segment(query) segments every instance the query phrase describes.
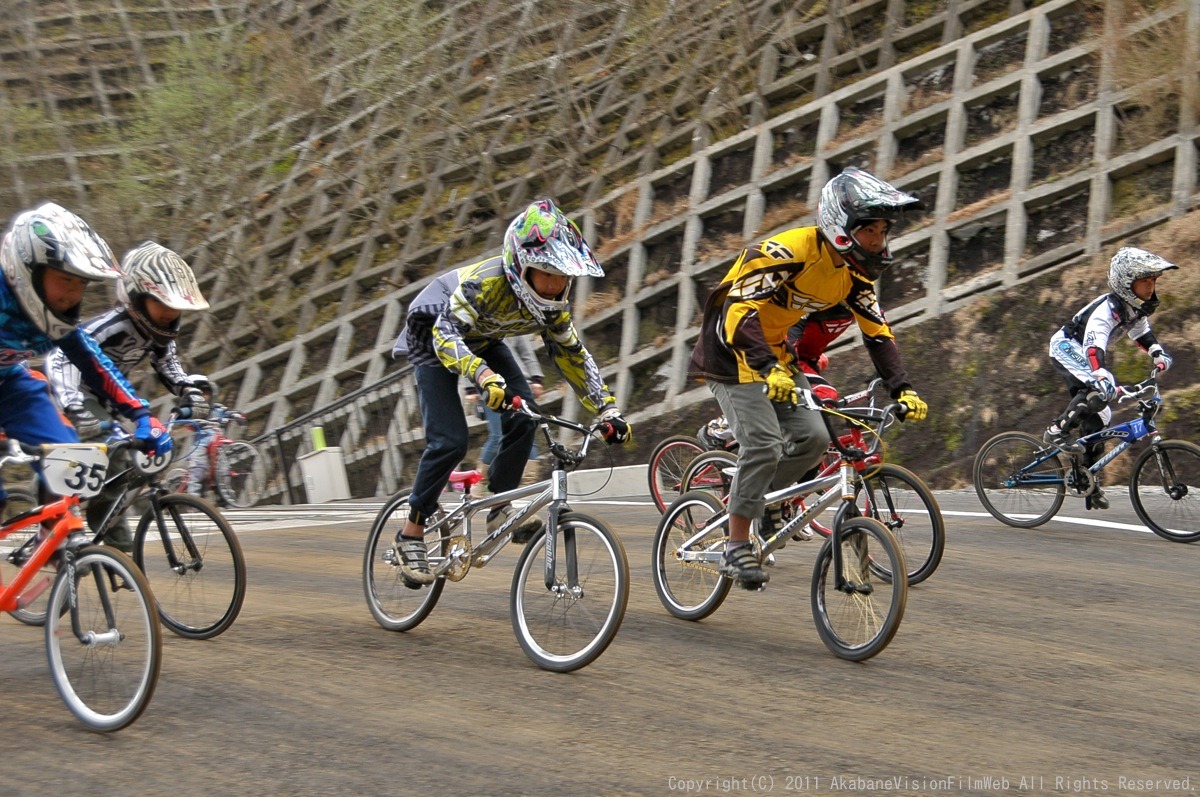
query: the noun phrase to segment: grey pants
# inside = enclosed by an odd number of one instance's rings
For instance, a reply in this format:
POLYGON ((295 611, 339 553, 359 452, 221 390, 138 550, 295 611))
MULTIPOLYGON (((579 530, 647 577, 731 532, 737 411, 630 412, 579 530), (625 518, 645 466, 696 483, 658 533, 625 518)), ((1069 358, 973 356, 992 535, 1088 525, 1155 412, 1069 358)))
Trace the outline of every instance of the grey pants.
MULTIPOLYGON (((751 518, 761 517, 764 509, 763 495, 770 490, 781 489, 795 482, 820 461, 830 442, 829 436, 819 412, 773 402, 765 395, 763 383, 726 384, 709 381, 708 385, 729 422, 739 447, 736 473, 732 483, 729 507, 730 514, 751 518)), ((794 376, 798 387, 808 388, 809 384, 802 373, 794 376)))

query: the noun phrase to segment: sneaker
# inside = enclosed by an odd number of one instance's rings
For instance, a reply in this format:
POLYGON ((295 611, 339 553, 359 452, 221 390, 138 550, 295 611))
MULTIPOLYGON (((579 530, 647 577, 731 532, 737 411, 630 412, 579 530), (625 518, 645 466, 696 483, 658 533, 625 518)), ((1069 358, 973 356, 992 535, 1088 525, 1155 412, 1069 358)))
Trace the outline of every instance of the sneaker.
POLYGON ((1110 508, 1110 503, 1103 491, 1097 484, 1095 491, 1085 497, 1085 507, 1089 510, 1106 510, 1110 508))
POLYGON ((1067 453, 1083 453, 1083 448, 1078 442, 1071 438, 1068 432, 1056 428, 1056 426, 1051 426, 1045 432, 1042 439, 1048 444, 1054 446, 1067 453))
MULTIPOLYGON (((517 544, 527 544, 537 532, 541 530, 544 524, 540 517, 534 516, 515 528, 511 534, 511 541, 517 544)), ((507 523, 514 513, 511 505, 506 504, 490 511, 487 518, 487 533, 490 535, 507 523)))
POLYGON ((759 589, 769 581, 769 575, 764 569, 755 554, 752 543, 745 543, 725 552, 719 568, 720 573, 730 577, 739 585, 751 590, 759 589))
POLYGON ((409 538, 398 534, 395 540, 395 548, 400 557, 400 569, 408 587, 415 588, 435 582, 435 577, 429 567, 426 544, 423 538, 409 538))

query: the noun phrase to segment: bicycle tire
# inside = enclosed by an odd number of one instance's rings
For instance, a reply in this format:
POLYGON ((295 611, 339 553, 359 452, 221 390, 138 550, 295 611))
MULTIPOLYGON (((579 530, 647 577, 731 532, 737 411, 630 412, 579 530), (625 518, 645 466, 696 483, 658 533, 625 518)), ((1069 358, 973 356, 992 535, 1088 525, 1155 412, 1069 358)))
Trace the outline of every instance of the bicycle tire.
POLYGON ((621 541, 606 523, 588 514, 569 512, 559 516, 556 541, 554 590, 546 587, 545 576, 547 534, 544 530, 527 543, 517 562, 510 592, 510 615, 513 628, 523 651, 540 668, 555 672, 575 671, 595 661, 610 645, 620 628, 627 608, 630 584, 629 563, 621 541), (572 586, 566 574, 570 568, 568 546, 572 546, 578 583, 572 586))
POLYGON ((216 462, 217 472, 215 481, 218 492, 228 505, 237 508, 248 508, 254 505, 262 496, 265 484, 265 460, 259 451, 249 443, 242 441, 235 441, 220 447, 216 462))
POLYGON ((983 506, 993 517, 1010 526, 1022 528, 1034 528, 1050 520, 1061 508, 1065 498, 1067 468, 1060 455, 1035 436, 1020 431, 1010 431, 996 435, 981 447, 974 460, 972 474, 974 488, 983 506))
POLYGON ((166 494, 157 497, 159 510, 156 514, 153 502, 139 520, 133 540, 134 561, 146 576, 155 593, 160 619, 175 634, 188 639, 209 639, 226 631, 237 618, 243 605, 247 582, 246 564, 239 540, 226 518, 209 501, 187 494, 166 494), (173 567, 168 552, 168 547, 179 563, 180 570, 173 567))
POLYGON ((693 459, 706 450, 697 438, 685 435, 676 435, 661 441, 653 450, 648 461, 648 479, 650 494, 653 502, 660 512, 665 511, 666 506, 682 491, 681 486, 686 469, 693 459))
POLYGON ((731 488, 732 476, 728 471, 736 466, 737 458, 735 454, 725 450, 716 449, 705 452, 694 459, 685 472, 682 484, 682 492, 701 491, 710 493, 723 500, 727 499, 731 488))
MULTIPOLYGON (((373 522, 367 538, 363 562, 363 588, 368 608, 378 624, 389 631, 409 631, 425 620, 436 605, 446 583, 445 577, 439 577, 430 584, 413 589, 402 575, 394 545, 395 536, 402 530, 409 513, 408 493, 392 497, 379 512, 373 522)), ((439 541, 441 524, 435 524, 434 529, 426 531, 426 541, 431 551, 437 550, 445 553, 445 543, 440 547, 435 547, 439 541)))
MULTIPOLYGON (((909 587, 921 583, 935 572, 943 557, 946 538, 945 523, 935 497, 928 487, 915 473, 894 464, 885 463, 868 470, 857 491, 856 501, 863 515, 880 521, 895 537, 903 550, 909 587)), ((891 572, 883 561, 878 566, 882 577, 891 578, 891 572)))
MULTIPOLYGON (((37 595, 27 605, 9 612, 11 616, 24 624, 32 626, 42 626, 46 618, 46 608, 51 587, 57 573, 56 568, 48 562, 30 583, 23 595, 37 595)), ((8 556, 37 536, 38 524, 34 524, 10 534, 0 540, 0 583, 10 584, 21 569, 8 560, 8 556)), ((9 498, 4 511, 4 521, 38 506, 36 494, 23 488, 11 488, 7 490, 9 498)))
POLYGON ((685 551, 682 546, 716 517, 725 514, 725 508, 721 501, 711 494, 703 491, 692 491, 684 493, 671 504, 660 519, 653 538, 652 576, 655 589, 660 601, 670 614, 683 620, 698 621, 712 614, 726 598, 733 584, 732 580, 718 573, 719 558, 725 550, 728 533, 727 525, 715 527, 711 532, 700 537, 685 551), (695 555, 708 554, 708 558, 697 561, 685 561, 684 556, 689 553, 695 555))
POLYGON ((885 579, 879 576, 872 562, 886 562, 890 572, 907 572, 900 545, 883 524, 872 518, 847 518, 833 537, 826 540, 819 553, 813 571, 811 597, 812 612, 819 636, 827 648, 841 659, 863 662, 884 650, 894 637, 902 620, 906 604, 908 584, 906 579, 885 579), (848 591, 837 590, 835 574, 830 572, 833 561, 833 544, 840 538, 843 572, 855 588, 848 591))
POLYGON ((154 693, 161 667, 162 635, 152 591, 144 575, 126 555, 107 547, 90 545, 76 551, 73 567, 64 568, 56 579, 49 598, 45 637, 51 675, 55 686, 70 711, 89 728, 98 731, 114 731, 130 725, 143 713, 154 693), (82 642, 72 628, 76 622, 83 635, 95 635, 82 642), (71 591, 69 575, 75 573, 76 589, 71 591))
POLYGON ((1163 440, 1142 451, 1133 465, 1129 485, 1131 502, 1138 517, 1157 535, 1171 541, 1185 543, 1200 540, 1200 446, 1181 440, 1163 440))

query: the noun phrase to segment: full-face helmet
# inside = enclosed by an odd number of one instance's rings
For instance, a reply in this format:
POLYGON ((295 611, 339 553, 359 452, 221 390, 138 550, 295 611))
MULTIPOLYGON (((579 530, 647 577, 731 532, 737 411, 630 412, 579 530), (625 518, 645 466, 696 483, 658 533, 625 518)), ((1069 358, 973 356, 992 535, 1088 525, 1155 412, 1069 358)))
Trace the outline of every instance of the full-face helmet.
POLYGON ((177 337, 181 319, 177 318, 166 326, 157 325, 146 311, 146 298, 152 297, 168 307, 181 311, 206 309, 209 305, 202 295, 190 267, 178 254, 152 241, 147 241, 125 254, 122 260, 122 273, 117 291, 119 304, 127 311, 138 329, 161 345, 177 337))
POLYGON ((510 224, 505 234, 502 254, 504 274, 521 304, 540 323, 547 324, 567 306, 569 293, 573 278, 583 276, 601 277, 604 273, 578 227, 557 208, 551 199, 542 199, 531 204, 510 224), (531 268, 568 277, 567 286, 556 297, 548 298, 539 295, 528 278, 531 268))
POLYGON ((1108 283, 1111 290, 1136 311, 1145 316, 1151 315, 1157 308, 1159 302, 1156 291, 1148 300, 1141 300, 1134 292, 1132 286, 1134 282, 1142 278, 1158 276, 1165 272, 1179 267, 1152 253, 1135 247, 1123 247, 1115 254, 1109 264, 1108 283))
POLYGON ((917 197, 901 192, 889 184, 858 168, 848 167, 841 173, 829 180, 822 190, 818 203, 818 223, 823 235, 832 247, 848 262, 874 281, 892 264, 892 256, 886 241, 881 253, 869 253, 859 244, 854 235, 856 228, 874 220, 885 220, 890 228, 901 216, 905 209, 919 205, 920 201, 917 197))
POLYGON ((53 311, 46 303, 44 289, 44 275, 47 268, 56 269, 89 281, 116 279, 120 274, 110 248, 80 217, 56 204, 48 202, 17 215, 0 244, 0 266, 22 309, 41 331, 54 340, 69 334, 79 321, 81 304, 61 313, 53 311))

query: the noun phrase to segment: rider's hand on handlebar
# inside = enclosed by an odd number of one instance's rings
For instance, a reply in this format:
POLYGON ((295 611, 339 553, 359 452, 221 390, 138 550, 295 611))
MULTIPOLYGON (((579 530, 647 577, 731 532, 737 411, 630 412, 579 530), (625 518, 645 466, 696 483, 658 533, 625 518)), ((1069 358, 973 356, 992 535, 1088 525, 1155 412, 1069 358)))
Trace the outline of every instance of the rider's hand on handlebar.
POLYGON ((1169 370, 1173 363, 1173 358, 1167 354, 1161 345, 1156 343, 1149 348, 1148 352, 1152 359, 1155 367, 1159 373, 1169 370))
POLYGON ((906 408, 905 419, 918 420, 922 420, 927 417, 928 405, 919 396, 916 391, 910 388, 903 389, 897 398, 897 402, 906 408))
POLYGON ((173 442, 165 427, 158 419, 150 416, 143 416, 137 420, 134 437, 138 442, 138 447, 146 453, 153 455, 167 455, 173 450, 173 442))
POLYGON ((479 385, 481 396, 489 408, 498 411, 511 408, 513 396, 508 393, 505 380, 500 375, 493 373, 483 379, 479 385))
POLYGON ((794 379, 784 367, 776 364, 766 376, 766 388, 767 396, 771 401, 793 405, 796 403, 794 379))
POLYGON ((187 387, 181 390, 178 417, 186 419, 204 420, 208 418, 211 410, 210 403, 202 391, 193 387, 187 387))
POLYGON ((623 418, 618 410, 610 409, 601 416, 602 423, 599 428, 606 442, 610 445, 616 443, 623 444, 633 441, 632 425, 623 418))

